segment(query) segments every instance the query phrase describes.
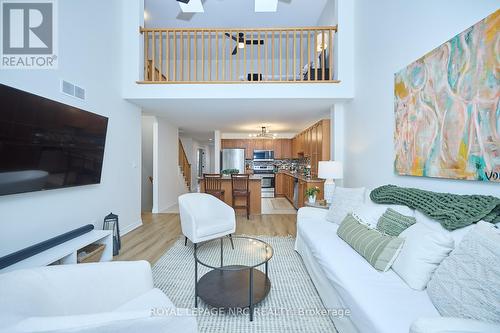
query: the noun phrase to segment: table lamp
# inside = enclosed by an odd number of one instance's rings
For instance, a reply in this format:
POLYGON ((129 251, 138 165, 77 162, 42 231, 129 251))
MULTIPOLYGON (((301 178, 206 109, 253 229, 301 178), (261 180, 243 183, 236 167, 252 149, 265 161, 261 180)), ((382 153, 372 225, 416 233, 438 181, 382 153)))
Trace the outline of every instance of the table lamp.
POLYGON ((320 161, 318 168, 318 178, 325 179, 324 188, 324 197, 327 203, 331 204, 332 200, 333 192, 334 194, 335 186, 334 179, 343 179, 343 167, 342 162, 336 161, 320 161))

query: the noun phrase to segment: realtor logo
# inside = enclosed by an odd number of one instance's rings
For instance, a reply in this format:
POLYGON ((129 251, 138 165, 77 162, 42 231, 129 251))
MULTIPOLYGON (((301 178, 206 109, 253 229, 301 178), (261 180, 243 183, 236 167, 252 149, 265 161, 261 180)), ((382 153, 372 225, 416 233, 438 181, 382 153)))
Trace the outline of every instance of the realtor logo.
POLYGON ((21 69, 44 69, 57 67, 56 42, 56 10, 54 0, 33 0, 28 2, 19 0, 0 0, 1 7, 2 31, 1 35, 2 39, 2 44, 1 67, 4 69, 8 68, 21 69))

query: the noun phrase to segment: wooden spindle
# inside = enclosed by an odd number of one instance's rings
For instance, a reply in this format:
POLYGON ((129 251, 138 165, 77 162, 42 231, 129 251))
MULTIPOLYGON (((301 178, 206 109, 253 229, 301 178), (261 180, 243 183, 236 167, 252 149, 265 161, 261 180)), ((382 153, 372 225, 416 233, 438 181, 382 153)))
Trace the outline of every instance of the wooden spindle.
POLYGON ((265 47, 265 57, 264 55, 265 61, 265 74, 263 80, 263 81, 267 81, 268 73, 268 33, 266 30, 265 35, 264 41, 265 47))
POLYGON ((201 42, 202 46, 201 55, 202 62, 201 63, 201 68, 202 76, 201 80, 204 81, 205 79, 205 32, 202 31, 201 34, 201 42))
POLYGON ((187 53, 187 65, 188 69, 187 77, 187 81, 191 81, 191 32, 189 31, 187 31, 187 53))
POLYGON ((283 50, 282 43, 282 31, 279 31, 279 81, 282 81, 282 48, 283 50))
POLYGON ((321 51, 322 63, 322 79, 324 82, 325 78, 326 67, 325 60, 326 51, 325 48, 325 32, 324 29, 321 33, 322 39, 321 51))
POLYGON ((275 70, 275 33, 273 30, 272 35, 272 47, 271 64, 271 80, 274 80, 275 70))
POLYGON ((174 82, 177 81, 177 32, 175 31, 173 31, 173 80, 174 82))
POLYGON ((296 65, 296 31, 291 32, 293 33, 293 70, 292 68, 293 81, 296 81, 296 74, 295 74, 297 70, 296 65))
POLYGON ((223 32, 222 39, 223 37, 222 55, 223 60, 222 73, 222 80, 225 81, 226 81, 226 39, 225 32, 223 32))
POLYGON ((216 81, 220 80, 219 79, 219 63, 218 59, 219 49, 219 40, 218 35, 219 37, 219 32, 216 31, 215 34, 215 49, 216 47, 215 54, 215 58, 216 76, 216 81))
POLYGON ((184 81, 184 60, 185 62, 184 55, 184 47, 185 49, 184 40, 184 35, 183 31, 180 31, 180 73, 179 77, 180 81, 184 81))
POLYGON ((329 78, 330 80, 334 80, 334 70, 333 66, 334 50, 334 30, 330 30, 330 37, 329 35, 330 44, 329 63, 330 61, 329 78))
POLYGON ((288 81, 289 79, 289 33, 290 32, 286 31, 286 36, 285 34, 286 42, 286 79, 284 80, 288 81))
POLYGON ((159 80, 162 81, 163 81, 163 31, 160 30, 159 33, 160 40, 159 57, 159 80))
POLYGON ((257 38, 258 44, 257 48, 258 47, 257 51, 258 55, 258 66, 257 77, 257 81, 262 81, 260 80, 261 72, 261 46, 260 42, 261 38, 261 34, 259 30, 258 35, 258 40, 257 38))
MULTIPOLYGON (((244 53, 243 57, 244 59, 243 74, 243 78, 244 82, 246 80, 247 64, 247 57, 246 44, 245 45, 244 49, 244 53)), ((244 39, 245 43, 246 43, 247 37, 245 31, 244 35, 244 39)))
POLYGON ((166 56, 165 63, 166 70, 165 71, 166 75, 166 80, 169 81, 171 80, 170 71, 170 63, 169 65, 170 59, 170 42, 169 31, 166 31, 165 33, 166 37, 165 38, 166 48, 165 52, 166 56))
POLYGON ((254 47, 255 47, 253 43, 254 43, 254 33, 252 32, 250 32, 251 36, 250 53, 250 80, 253 81, 253 74, 255 70, 254 67, 254 47))
POLYGON ((209 30, 208 35, 208 57, 209 81, 212 81, 212 44, 212 34, 209 30))
POLYGON ((315 81, 319 80, 318 79, 318 68, 319 64, 317 52, 318 47, 317 42, 317 31, 315 31, 314 40, 314 50, 313 50, 315 66, 315 81))
POLYGON ((148 70, 149 64, 148 66, 149 58, 149 35, 148 31, 144 31, 144 80, 147 81, 149 80, 148 75, 148 70))
MULTIPOLYGON (((232 52, 233 48, 232 43, 229 43, 230 47, 229 46, 229 51, 228 56, 230 57, 229 60, 230 65, 229 66, 229 80, 232 81, 233 81, 233 72, 232 74, 233 68, 233 57, 232 52)), ((229 35, 232 36, 233 34, 233 32, 231 31, 229 31, 229 35)))
POLYGON ((196 30, 194 33, 194 70, 194 80, 197 81, 198 81, 197 64, 197 49, 198 33, 196 30))
POLYGON ((309 77, 309 81, 311 81, 311 73, 312 69, 311 58, 311 33, 308 29, 307 34, 307 56, 309 67, 309 71, 308 69, 307 74, 309 77))
POLYGON ((303 32, 301 31, 299 31, 300 35, 300 67, 299 71, 300 75, 300 80, 303 81, 304 77, 303 73, 302 72, 303 67, 304 69, 303 58, 303 32))

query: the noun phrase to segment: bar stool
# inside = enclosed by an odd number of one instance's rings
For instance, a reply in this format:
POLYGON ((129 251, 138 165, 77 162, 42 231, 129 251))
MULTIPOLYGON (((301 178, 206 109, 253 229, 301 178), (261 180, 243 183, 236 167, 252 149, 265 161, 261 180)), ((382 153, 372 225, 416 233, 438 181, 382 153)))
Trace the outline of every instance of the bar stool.
POLYGON ((204 189, 205 193, 210 194, 214 196, 223 201, 224 201, 224 196, 225 192, 222 188, 222 180, 221 182, 222 176, 219 174, 203 174, 204 184, 204 189))
POLYGON ((235 210, 238 209, 246 209, 247 220, 248 218, 249 220, 250 204, 249 177, 249 174, 231 174, 232 188, 232 206, 235 210), (245 205, 236 205, 237 198, 245 198, 245 205))

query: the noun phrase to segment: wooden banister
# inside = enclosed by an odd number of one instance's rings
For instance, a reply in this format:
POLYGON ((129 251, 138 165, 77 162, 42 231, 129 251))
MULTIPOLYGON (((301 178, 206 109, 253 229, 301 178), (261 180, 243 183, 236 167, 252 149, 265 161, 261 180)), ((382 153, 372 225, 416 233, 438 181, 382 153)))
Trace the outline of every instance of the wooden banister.
POLYGON ((334 36, 337 31, 337 26, 319 26, 315 27, 269 28, 208 29, 204 28, 139 28, 144 38, 144 80, 137 82, 148 84, 181 84, 236 83, 240 84, 269 83, 338 83, 334 71, 334 36))
POLYGON ((191 186, 191 165, 189 162, 181 140, 179 140, 179 165, 183 174, 185 180, 188 187, 189 189, 191 186))

